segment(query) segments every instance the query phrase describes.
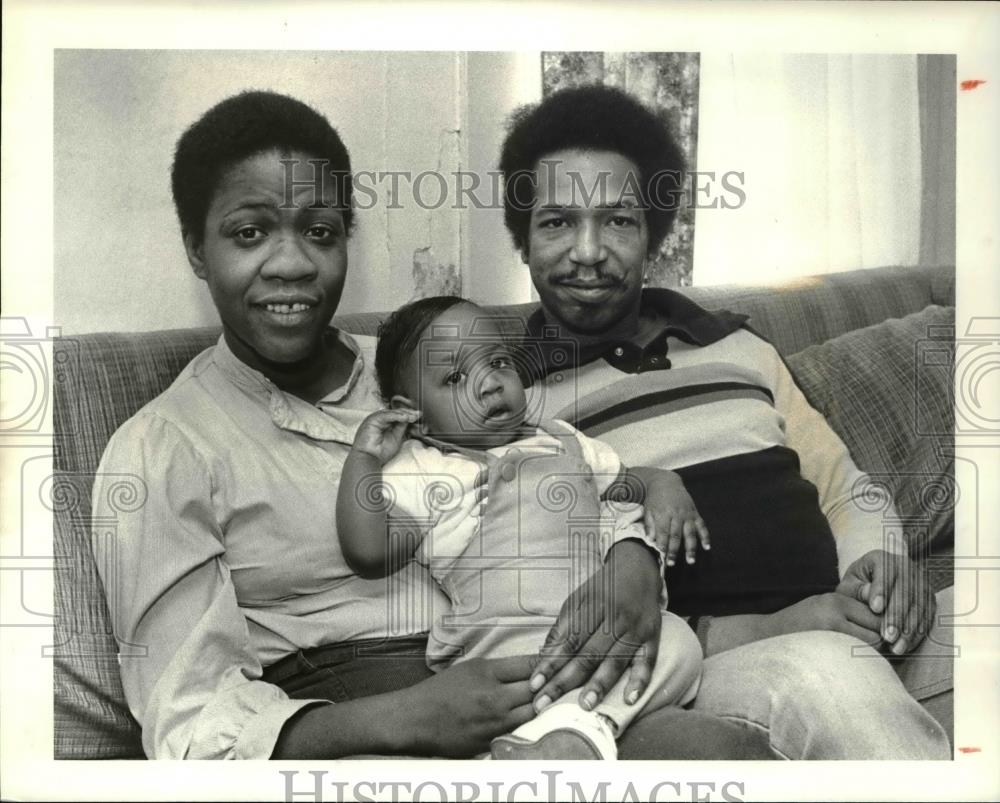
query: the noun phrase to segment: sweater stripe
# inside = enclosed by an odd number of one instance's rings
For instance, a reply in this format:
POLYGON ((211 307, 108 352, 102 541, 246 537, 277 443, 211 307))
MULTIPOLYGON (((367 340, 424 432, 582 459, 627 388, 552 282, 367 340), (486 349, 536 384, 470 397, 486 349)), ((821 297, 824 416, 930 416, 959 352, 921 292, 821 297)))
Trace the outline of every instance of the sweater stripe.
POLYGON ((773 406, 774 400, 770 390, 761 386, 737 382, 722 382, 695 385, 664 390, 639 395, 588 414, 579 413, 577 422, 566 417, 572 416, 573 408, 562 411, 558 418, 568 420, 591 437, 596 437, 609 431, 643 421, 698 406, 726 400, 745 399, 764 401, 773 406))

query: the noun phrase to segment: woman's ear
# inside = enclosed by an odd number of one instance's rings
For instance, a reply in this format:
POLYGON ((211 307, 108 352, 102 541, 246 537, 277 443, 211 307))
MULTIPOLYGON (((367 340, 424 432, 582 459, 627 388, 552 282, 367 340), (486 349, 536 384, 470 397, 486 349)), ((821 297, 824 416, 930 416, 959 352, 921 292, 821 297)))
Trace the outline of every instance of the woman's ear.
POLYGON ((187 258, 192 269, 196 276, 204 281, 207 277, 207 270, 205 264, 203 253, 203 238, 198 238, 188 231, 183 234, 183 240, 187 258))

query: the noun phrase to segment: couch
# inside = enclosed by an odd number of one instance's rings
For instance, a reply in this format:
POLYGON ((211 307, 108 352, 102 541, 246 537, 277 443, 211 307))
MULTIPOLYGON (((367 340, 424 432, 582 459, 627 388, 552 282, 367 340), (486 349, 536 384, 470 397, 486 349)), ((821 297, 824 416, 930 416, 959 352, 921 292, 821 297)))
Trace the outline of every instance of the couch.
MULTIPOLYGON (((860 467, 895 496, 901 519, 886 525, 903 527, 915 558, 925 561, 936 589, 949 584, 954 495, 950 451, 952 426, 951 365, 954 349, 954 271, 950 269, 889 267, 797 279, 784 285, 684 288, 683 292, 707 308, 726 308, 748 314, 755 330, 769 339, 786 359, 804 392, 844 439, 860 467), (938 356, 921 364, 921 351, 938 356)), ((92 532, 114 534, 114 520, 92 521, 90 498, 94 473, 106 443, 118 426, 167 387, 190 359, 217 340, 220 329, 211 327, 157 332, 90 334, 57 339, 54 352, 54 480, 52 487, 55 562, 54 749, 55 758, 142 758, 140 732, 126 705, 118 672, 118 645, 111 633, 105 598, 89 545, 92 532)), ((376 334, 379 314, 339 315, 334 323, 351 333, 376 334)), ((112 505, 124 510, 136 501, 128 485, 110 489, 112 505)), ((505 314, 516 317, 532 311, 534 304, 503 308, 505 314)))

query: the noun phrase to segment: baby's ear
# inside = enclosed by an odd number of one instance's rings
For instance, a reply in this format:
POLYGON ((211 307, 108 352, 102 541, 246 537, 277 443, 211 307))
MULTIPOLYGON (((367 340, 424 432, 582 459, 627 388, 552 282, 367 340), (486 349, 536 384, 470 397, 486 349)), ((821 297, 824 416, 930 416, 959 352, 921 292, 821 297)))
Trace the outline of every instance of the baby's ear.
POLYGON ((410 410, 415 410, 416 406, 409 398, 400 394, 396 394, 390 399, 389 404, 390 409, 397 410, 401 409, 410 410))
MULTIPOLYGON (((392 397, 389 402, 390 409, 397 410, 417 410, 416 405, 408 397, 398 394, 392 397)), ((409 431, 418 434, 427 434, 422 419, 418 421, 409 425, 409 431)))

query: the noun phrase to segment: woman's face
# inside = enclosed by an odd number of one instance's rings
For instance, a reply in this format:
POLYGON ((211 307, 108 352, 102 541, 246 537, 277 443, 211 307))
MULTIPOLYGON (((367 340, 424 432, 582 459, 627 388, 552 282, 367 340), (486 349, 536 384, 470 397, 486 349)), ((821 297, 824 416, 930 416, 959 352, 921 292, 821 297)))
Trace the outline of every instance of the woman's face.
POLYGON ((308 163, 309 155, 298 152, 284 153, 274 150, 252 156, 234 165, 222 176, 209 208, 201 242, 186 234, 185 245, 192 268, 207 283, 224 328, 227 344, 242 361, 268 374, 268 366, 284 367, 316 356, 325 330, 339 303, 347 271, 346 229, 336 196, 336 181, 322 181, 322 172, 308 163), (289 177, 281 161, 294 161, 289 177))

